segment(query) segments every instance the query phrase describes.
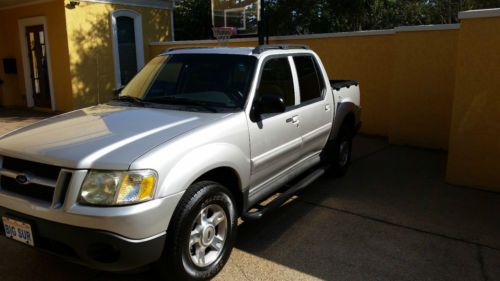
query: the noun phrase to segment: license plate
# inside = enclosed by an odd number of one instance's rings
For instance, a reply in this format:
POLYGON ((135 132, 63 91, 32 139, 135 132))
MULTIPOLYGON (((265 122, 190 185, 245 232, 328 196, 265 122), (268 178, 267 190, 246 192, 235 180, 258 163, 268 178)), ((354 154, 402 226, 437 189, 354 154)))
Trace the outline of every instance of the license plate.
POLYGON ((31 225, 20 221, 5 217, 2 217, 3 224, 6 236, 6 237, 20 242, 27 245, 34 246, 34 242, 31 225))

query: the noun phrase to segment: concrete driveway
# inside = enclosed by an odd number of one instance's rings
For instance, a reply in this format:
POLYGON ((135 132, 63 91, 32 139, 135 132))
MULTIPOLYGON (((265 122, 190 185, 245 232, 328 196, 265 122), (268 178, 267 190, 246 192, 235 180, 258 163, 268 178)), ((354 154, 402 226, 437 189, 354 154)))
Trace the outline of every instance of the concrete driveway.
MULTIPOLYGON (((500 280, 500 194, 449 185, 444 182, 446 156, 444 152, 389 145, 385 139, 360 136, 355 139, 354 157, 351 169, 347 175, 341 179, 321 178, 287 204, 260 221, 240 224, 237 244, 229 262, 216 280, 440 280, 500 280)), ((151 271, 133 274, 112 274, 95 271, 63 261, 8 240, 2 237, 0 241, 0 281, 68 280, 109 281, 158 280, 151 271)), ((12 117, 0 112, 0 135, 6 119, 10 118, 10 128, 17 126, 12 117)), ((18 118, 22 124, 28 123, 29 118, 36 120, 39 116, 18 118)))
POLYGON ((10 131, 20 128, 49 117, 54 114, 39 112, 22 110, 8 109, 10 110, 0 108, 0 136, 10 131))

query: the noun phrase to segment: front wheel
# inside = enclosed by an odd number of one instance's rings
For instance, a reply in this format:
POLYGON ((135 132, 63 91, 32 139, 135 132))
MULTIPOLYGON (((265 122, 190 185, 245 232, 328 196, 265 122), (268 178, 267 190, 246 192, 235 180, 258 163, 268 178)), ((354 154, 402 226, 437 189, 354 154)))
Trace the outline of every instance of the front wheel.
POLYGON ((236 208, 231 193, 224 187, 217 183, 209 181, 203 181, 194 184, 187 190, 180 202, 170 224, 167 234, 167 241, 162 259, 158 262, 157 267, 166 280, 208 280, 218 274, 228 260, 235 241, 237 225, 237 217, 236 208))

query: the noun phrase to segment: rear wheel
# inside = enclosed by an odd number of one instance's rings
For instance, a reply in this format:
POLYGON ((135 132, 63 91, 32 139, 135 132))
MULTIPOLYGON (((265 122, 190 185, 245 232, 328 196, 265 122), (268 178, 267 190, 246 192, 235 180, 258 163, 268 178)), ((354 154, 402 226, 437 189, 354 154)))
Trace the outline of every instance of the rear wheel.
POLYGON ((332 142, 329 149, 328 154, 328 161, 331 165, 331 170, 332 175, 338 177, 342 176, 346 174, 350 165, 351 158, 352 152, 352 131, 349 127, 344 125, 340 130, 338 136, 332 142))
POLYGON ((230 192, 220 184, 209 181, 203 181, 194 184, 187 190, 175 212, 167 232, 167 240, 163 257, 157 264, 157 268, 166 280, 208 280, 218 274, 228 260, 235 241, 237 224, 237 216, 235 202, 230 192))

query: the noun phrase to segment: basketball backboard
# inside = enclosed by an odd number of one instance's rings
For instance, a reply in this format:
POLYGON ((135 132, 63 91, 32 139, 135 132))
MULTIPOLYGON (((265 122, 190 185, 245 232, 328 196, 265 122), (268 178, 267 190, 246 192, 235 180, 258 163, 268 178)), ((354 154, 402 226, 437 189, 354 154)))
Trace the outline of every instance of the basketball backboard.
POLYGON ((258 28, 258 22, 260 15, 260 0, 211 0, 212 16, 212 23, 214 27, 233 27, 236 31, 236 35, 252 35, 257 34, 258 28))

